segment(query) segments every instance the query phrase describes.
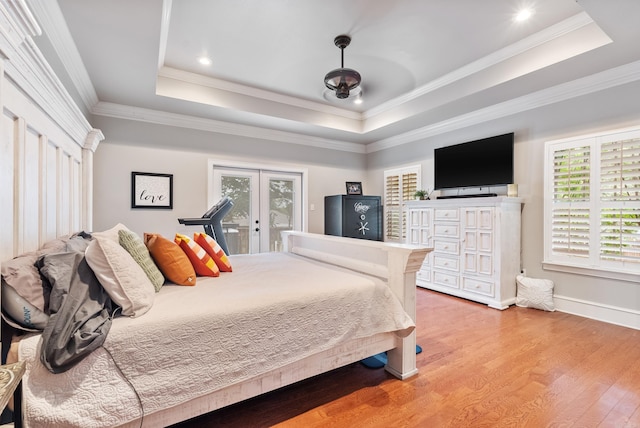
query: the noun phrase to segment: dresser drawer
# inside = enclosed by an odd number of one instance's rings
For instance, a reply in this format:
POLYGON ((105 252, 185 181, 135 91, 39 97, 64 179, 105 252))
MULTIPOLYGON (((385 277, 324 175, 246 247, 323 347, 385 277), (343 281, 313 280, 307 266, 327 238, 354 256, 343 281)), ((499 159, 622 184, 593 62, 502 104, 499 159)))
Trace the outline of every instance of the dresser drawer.
POLYGON ((459 288, 458 283, 458 275, 454 274, 450 274, 435 270, 432 272, 433 276, 433 282, 436 284, 445 286, 453 288, 459 288))
POLYGON ((434 247, 434 253, 438 253, 454 255, 459 255, 459 244, 458 242, 442 240, 434 240, 433 249, 434 247))
POLYGON ((434 236, 452 238, 458 238, 459 236, 460 227, 459 224, 451 223, 434 223, 433 229, 434 231, 434 236))
POLYGON ((452 258, 444 257, 434 254, 433 263, 434 267, 453 271, 455 272, 459 272, 459 258, 452 258))
POLYGON ((457 209, 436 208, 434 211, 434 220, 438 221, 439 220, 444 220, 459 221, 459 210, 457 209))
POLYGON ((494 297, 494 286, 493 282, 480 281, 472 278, 464 277, 462 279, 462 289, 470 292, 487 296, 494 297))

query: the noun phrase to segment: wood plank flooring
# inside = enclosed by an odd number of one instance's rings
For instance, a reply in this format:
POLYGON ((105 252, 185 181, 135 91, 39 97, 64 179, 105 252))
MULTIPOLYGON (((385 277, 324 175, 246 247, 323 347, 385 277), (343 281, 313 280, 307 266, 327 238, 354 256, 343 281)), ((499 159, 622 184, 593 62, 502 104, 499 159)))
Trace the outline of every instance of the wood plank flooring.
POLYGON ((396 380, 382 369, 369 369, 357 363, 177 425, 176 428, 247 427, 381 427, 602 427, 623 428, 640 427, 640 331, 557 312, 553 313, 515 307, 500 311, 475 303, 423 289, 417 289, 417 338, 424 351, 416 357, 420 374, 405 381, 396 380))

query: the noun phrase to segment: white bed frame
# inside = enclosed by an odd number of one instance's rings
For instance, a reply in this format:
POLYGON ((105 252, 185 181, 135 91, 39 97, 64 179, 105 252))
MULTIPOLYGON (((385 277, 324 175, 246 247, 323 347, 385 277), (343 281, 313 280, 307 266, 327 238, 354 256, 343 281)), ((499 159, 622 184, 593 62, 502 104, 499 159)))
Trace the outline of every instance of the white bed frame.
MULTIPOLYGON (((244 382, 236 384, 172 408, 143 416, 143 420, 134 421, 123 426, 130 427, 146 427, 167 426, 285 386, 360 360, 369 356, 387 351, 388 363, 384 369, 400 379, 405 379, 417 374, 415 331, 403 339, 392 333, 386 333, 347 342, 329 350, 266 373, 244 382)), ((415 276, 430 248, 368 241, 356 239, 289 231, 284 233, 284 251, 384 278, 407 312, 415 322, 416 296, 415 276)))
MULTIPOLYGON (((103 136, 100 130, 93 129, 32 41, 41 31, 24 2, 17 0, 0 0, 0 105, 2 109, 0 159, 0 260, 8 260, 22 253, 39 248, 46 241, 81 230, 92 231, 92 203, 93 155, 103 136)), ((389 351, 387 370, 401 380, 416 375, 415 332, 401 340, 390 332, 342 344, 338 347, 173 408, 145 416, 142 426, 166 426, 334 369, 384 351, 389 351)), ((286 231, 283 250, 384 278, 411 317, 415 320, 415 274, 429 250, 425 248, 286 231)), ((141 421, 135 421, 125 426, 139 427, 141 421)))

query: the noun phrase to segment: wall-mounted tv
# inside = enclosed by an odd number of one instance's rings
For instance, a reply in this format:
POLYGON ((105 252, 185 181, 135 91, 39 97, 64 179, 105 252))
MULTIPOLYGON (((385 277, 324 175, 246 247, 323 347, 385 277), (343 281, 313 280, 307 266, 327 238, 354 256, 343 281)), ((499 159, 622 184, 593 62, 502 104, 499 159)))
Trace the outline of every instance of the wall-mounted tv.
POLYGON ((438 190, 456 188, 504 185, 513 183, 513 156, 514 132, 441 148, 434 149, 434 188, 438 190))

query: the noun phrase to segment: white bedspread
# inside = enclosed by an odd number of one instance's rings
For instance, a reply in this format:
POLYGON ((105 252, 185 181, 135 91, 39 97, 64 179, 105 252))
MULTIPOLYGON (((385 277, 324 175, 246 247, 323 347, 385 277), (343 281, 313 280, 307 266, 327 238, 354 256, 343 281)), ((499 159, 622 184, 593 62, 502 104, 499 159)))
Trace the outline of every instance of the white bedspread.
POLYGON ((38 360, 39 336, 24 340, 20 348, 20 359, 28 361, 30 372, 23 378, 26 426, 52 426, 104 427, 118 425, 156 411, 170 407, 333 347, 348 340, 365 337, 381 332, 397 331, 400 336, 408 335, 414 328, 413 322, 384 283, 380 280, 285 253, 265 253, 256 255, 231 257, 234 271, 215 278, 198 278, 196 287, 166 286, 158 293, 151 311, 138 318, 116 318, 104 346, 68 372, 56 375, 48 373, 38 360))

